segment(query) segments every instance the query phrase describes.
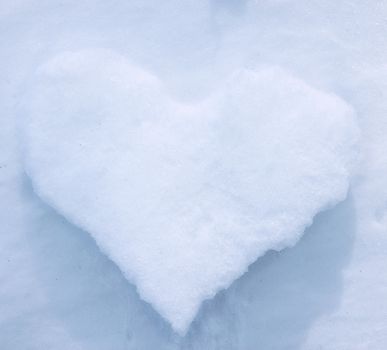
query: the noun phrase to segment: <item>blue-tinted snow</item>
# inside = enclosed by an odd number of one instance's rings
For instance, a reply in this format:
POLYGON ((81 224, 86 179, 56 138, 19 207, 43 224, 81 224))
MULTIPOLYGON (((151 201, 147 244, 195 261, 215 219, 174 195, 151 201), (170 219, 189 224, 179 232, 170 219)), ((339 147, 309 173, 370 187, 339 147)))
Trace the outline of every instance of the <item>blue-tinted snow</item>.
POLYGON ((20 0, 0 2, 1 68, 0 209, 1 235, 0 344, 2 349, 153 349, 158 348, 223 349, 384 349, 387 345, 386 261, 387 189, 386 179, 387 87, 386 49, 385 45, 387 8, 385 1, 250 1, 175 2, 111 1, 48 1, 20 0), (122 52, 140 65, 157 73, 173 93, 187 100, 204 97, 221 78, 236 67, 258 63, 279 65, 314 87, 338 95, 355 108, 363 135, 363 157, 359 180, 353 184, 353 198, 327 213, 322 214, 294 248, 260 258, 246 274, 226 291, 204 305, 186 337, 182 339, 172 334, 168 325, 137 296, 133 286, 127 283, 113 263, 107 260, 89 237, 54 213, 34 195, 20 165, 16 127, 16 106, 20 100, 20 93, 38 66, 60 51, 104 47, 122 52))

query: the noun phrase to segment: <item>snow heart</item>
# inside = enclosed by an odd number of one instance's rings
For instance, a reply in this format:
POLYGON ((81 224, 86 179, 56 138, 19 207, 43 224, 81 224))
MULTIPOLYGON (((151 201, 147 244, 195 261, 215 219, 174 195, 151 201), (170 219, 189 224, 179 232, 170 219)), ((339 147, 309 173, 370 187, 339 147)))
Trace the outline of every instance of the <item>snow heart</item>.
POLYGON ((231 75, 221 87, 204 101, 196 104, 180 103, 170 96, 158 78, 129 63, 122 55, 106 50, 90 50, 61 54, 41 67, 31 85, 24 104, 24 144, 26 169, 39 196, 72 222, 90 233, 100 247, 120 268, 127 278, 137 286, 140 296, 169 321, 177 332, 184 334, 203 301, 229 285, 246 271, 251 263, 270 249, 280 250, 296 243, 315 214, 345 198, 357 136, 353 110, 338 97, 317 90, 280 69, 267 67, 257 70, 241 70, 231 75))

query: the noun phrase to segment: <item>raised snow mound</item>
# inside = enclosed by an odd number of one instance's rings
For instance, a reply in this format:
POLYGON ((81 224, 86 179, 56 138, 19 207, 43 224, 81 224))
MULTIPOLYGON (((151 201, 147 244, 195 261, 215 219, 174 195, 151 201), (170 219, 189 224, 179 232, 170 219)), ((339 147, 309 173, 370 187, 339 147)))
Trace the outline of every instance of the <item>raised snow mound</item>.
POLYGON ((89 232, 102 250, 118 265, 127 278, 136 285, 141 296, 169 321, 177 332, 184 334, 203 300, 209 298, 243 274, 251 263, 270 249, 278 250, 294 244, 319 211, 345 198, 358 135, 352 108, 336 96, 319 91, 279 68, 267 67, 240 70, 231 74, 224 84, 205 100, 192 105, 174 100, 157 77, 133 65, 124 57, 109 50, 96 50, 62 53, 40 68, 28 89, 24 105, 24 144, 26 169, 38 194, 66 218, 89 232))

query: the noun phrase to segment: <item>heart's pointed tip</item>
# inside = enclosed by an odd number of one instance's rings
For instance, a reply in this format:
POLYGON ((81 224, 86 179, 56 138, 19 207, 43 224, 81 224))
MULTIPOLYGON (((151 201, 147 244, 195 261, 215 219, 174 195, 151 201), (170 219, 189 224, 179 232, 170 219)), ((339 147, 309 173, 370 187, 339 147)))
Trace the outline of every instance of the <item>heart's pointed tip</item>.
POLYGON ((181 322, 179 321, 172 321, 168 320, 169 323, 175 334, 176 334, 180 337, 185 337, 189 330, 191 326, 193 319, 189 319, 189 320, 181 322))
POLYGON ((203 299, 202 295, 196 295, 196 297, 188 293, 185 295, 181 295, 181 298, 177 297, 173 300, 162 300, 158 297, 153 296, 149 298, 146 298, 147 293, 144 291, 139 291, 140 298, 149 303, 152 307, 171 328, 174 333, 180 337, 184 337, 187 334, 199 312, 203 299))

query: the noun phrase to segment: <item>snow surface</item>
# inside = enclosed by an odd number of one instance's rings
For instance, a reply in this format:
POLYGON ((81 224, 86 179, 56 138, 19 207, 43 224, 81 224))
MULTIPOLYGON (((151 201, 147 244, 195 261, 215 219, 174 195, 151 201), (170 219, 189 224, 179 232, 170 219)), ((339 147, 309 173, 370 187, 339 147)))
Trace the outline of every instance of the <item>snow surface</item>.
POLYGON ((0 4, 0 294, 0 348, 5 350, 78 349, 141 349, 200 349, 253 350, 262 349, 385 350, 387 346, 387 234, 387 117, 387 22, 387 1, 346 0, 342 1, 292 0, 248 1, 224 0, 168 1, 36 0, 2 0, 0 4), (64 52, 78 52, 89 48, 105 48, 119 53, 141 70, 149 72, 163 82, 163 91, 173 100, 192 105, 212 95, 234 71, 274 65, 316 90, 339 96, 354 108, 362 135, 360 164, 348 198, 342 203, 318 215, 295 246, 278 252, 269 252, 252 264, 246 273, 210 300, 205 301, 185 336, 178 336, 150 305, 140 299, 133 284, 127 282, 116 265, 103 254, 88 234, 54 211, 34 193, 22 165, 19 133, 17 127, 26 117, 21 103, 32 91, 30 83, 41 66, 64 52))
POLYGON ((172 325, 176 331, 184 334, 203 300, 214 296, 217 291, 228 286, 247 270, 247 266, 270 249, 280 250, 296 242, 317 212, 345 198, 348 187, 350 166, 354 159, 358 132, 352 108, 339 98, 316 90, 279 69, 266 67, 256 71, 246 69, 233 74, 213 96, 194 104, 180 104, 169 97, 162 84, 157 78, 128 63, 124 57, 109 51, 91 50, 60 55, 38 69, 38 76, 30 82, 30 92, 23 113, 27 117, 22 122, 26 141, 24 149, 28 173, 37 192, 43 199, 72 222, 90 233, 102 249, 137 287, 142 298, 152 304, 172 325))

